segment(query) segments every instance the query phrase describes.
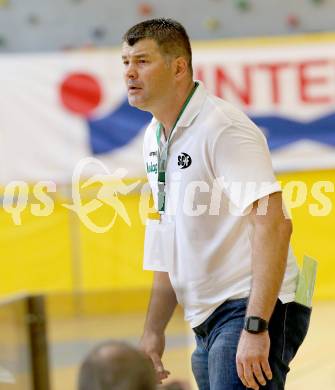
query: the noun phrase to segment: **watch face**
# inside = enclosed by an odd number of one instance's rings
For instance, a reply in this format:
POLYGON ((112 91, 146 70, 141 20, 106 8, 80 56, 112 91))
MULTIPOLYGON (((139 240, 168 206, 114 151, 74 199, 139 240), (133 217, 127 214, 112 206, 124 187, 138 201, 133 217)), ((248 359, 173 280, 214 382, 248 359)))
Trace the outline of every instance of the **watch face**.
POLYGON ((252 331, 258 331, 259 329, 259 321, 257 319, 251 318, 249 319, 248 328, 252 331))

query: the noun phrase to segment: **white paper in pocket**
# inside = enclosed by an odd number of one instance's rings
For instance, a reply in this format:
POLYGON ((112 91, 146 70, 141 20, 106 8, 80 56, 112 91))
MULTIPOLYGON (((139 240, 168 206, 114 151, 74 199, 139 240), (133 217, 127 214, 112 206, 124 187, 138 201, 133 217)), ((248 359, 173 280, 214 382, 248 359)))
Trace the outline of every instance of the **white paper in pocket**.
POLYGON ((171 270, 173 262, 174 251, 175 226, 174 222, 170 222, 155 220, 148 220, 146 226, 144 248, 144 252, 143 269, 146 270, 166 272, 172 271, 171 270))

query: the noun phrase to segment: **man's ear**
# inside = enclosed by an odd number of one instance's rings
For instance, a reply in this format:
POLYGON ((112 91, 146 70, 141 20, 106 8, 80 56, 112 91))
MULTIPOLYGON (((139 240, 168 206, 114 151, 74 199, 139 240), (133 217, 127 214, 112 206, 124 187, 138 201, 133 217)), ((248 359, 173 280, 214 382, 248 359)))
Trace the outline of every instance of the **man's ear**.
POLYGON ((188 65, 187 60, 183 57, 178 57, 174 60, 175 64, 174 62, 175 77, 179 79, 184 77, 188 70, 188 65))

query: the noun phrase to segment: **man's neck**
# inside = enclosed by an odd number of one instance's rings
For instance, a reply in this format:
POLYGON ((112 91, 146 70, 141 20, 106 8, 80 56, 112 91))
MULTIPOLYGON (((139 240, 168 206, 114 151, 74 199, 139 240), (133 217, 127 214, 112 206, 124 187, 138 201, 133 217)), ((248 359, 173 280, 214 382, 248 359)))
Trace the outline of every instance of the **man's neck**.
POLYGON ((155 113, 153 113, 156 119, 162 124, 164 133, 167 140, 183 107, 188 97, 192 91, 195 85, 192 79, 186 86, 175 93, 164 106, 163 108, 155 113))

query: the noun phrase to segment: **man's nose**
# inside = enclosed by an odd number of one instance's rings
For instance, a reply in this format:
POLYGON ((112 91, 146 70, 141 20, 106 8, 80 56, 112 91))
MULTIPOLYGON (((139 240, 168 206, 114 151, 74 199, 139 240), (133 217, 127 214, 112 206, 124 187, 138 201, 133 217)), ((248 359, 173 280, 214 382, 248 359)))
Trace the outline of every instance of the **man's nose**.
POLYGON ((138 75, 136 68, 134 64, 129 64, 128 68, 126 72, 126 74, 127 78, 131 79, 135 79, 139 76, 138 75))

